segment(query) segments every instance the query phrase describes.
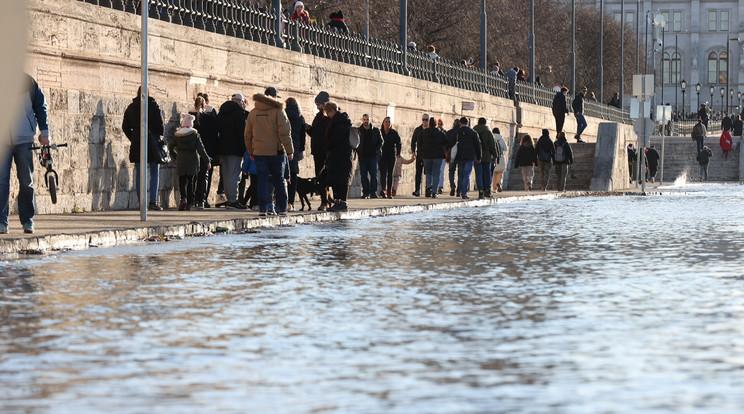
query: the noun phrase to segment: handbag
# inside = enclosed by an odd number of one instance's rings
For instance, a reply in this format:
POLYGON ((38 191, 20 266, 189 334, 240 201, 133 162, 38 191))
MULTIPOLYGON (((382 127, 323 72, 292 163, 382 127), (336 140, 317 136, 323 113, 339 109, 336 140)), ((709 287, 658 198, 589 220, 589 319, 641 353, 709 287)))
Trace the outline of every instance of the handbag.
POLYGON ((162 165, 167 164, 171 162, 171 158, 169 150, 167 145, 165 141, 162 137, 154 137, 153 135, 149 135, 149 150, 155 160, 155 162, 162 165))

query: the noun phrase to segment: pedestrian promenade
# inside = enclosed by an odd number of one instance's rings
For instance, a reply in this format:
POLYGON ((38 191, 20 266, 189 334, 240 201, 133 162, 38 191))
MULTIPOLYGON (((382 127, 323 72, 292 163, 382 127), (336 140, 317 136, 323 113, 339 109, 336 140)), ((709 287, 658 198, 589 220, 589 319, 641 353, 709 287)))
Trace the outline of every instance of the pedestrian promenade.
MULTIPOLYGON (((621 195, 626 193, 552 192, 545 193, 533 192, 506 192, 497 194, 491 199, 478 200, 475 192, 470 200, 446 196, 435 199, 411 197, 402 197, 390 199, 349 200, 349 211, 341 213, 321 212, 314 211, 294 212, 285 217, 260 217, 256 211, 214 209, 181 212, 174 210, 149 213, 149 220, 146 224, 139 221, 139 211, 119 211, 58 215, 42 215, 35 218, 36 233, 32 235, 23 234, 17 216, 10 217, 11 230, 9 235, 0 235, 0 255, 30 254, 113 246, 148 241, 168 240, 235 232, 248 232, 253 229, 289 225, 326 222, 420 212, 424 211, 485 206, 508 202, 552 199, 562 197, 575 197, 593 195, 621 195)), ((318 207, 319 201, 314 199, 313 206, 318 207)))

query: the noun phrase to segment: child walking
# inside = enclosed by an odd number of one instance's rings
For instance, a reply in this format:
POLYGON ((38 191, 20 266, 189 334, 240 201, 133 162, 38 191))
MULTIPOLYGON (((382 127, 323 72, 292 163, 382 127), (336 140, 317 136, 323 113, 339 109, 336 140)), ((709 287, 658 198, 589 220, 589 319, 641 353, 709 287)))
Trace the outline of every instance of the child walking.
POLYGON ((413 163, 415 160, 415 156, 413 156, 409 159, 404 159, 401 155, 397 155, 396 161, 393 173, 392 196, 396 196, 398 187, 400 183, 402 176, 402 166, 413 163))
POLYGON ((194 126, 195 117, 190 114, 183 114, 181 122, 181 127, 176 131, 174 140, 170 143, 172 155, 176 161, 179 180, 179 190, 181 199, 179 206, 179 211, 185 211, 190 210, 194 203, 195 188, 196 182, 195 178, 198 174, 200 169, 200 159, 206 160, 207 169, 210 168, 211 161, 206 152, 200 136, 194 126))

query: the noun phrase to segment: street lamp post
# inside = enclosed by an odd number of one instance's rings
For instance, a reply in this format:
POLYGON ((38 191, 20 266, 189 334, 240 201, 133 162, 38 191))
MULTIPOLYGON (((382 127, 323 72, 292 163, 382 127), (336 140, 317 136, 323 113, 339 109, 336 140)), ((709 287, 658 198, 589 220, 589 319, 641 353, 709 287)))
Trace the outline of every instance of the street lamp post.
POLYGON ((727 108, 727 112, 730 111, 734 101, 734 92, 732 88, 729 91, 729 98, 727 108))
POLYGON ((399 40, 402 59, 403 72, 406 73, 408 72, 407 45, 408 41, 407 32, 408 6, 408 0, 400 0, 399 25, 399 40))
POLYGON ((599 43, 599 96, 600 102, 604 102, 604 69, 603 65, 604 43, 604 0, 600 0, 600 20, 599 43))
POLYGON ((725 107, 725 99, 726 91, 724 87, 721 87, 720 89, 721 103, 721 114, 723 118, 723 114, 726 112, 725 107))
POLYGON ((625 35, 624 37, 625 29, 625 19, 624 4, 624 0, 621 0, 621 29, 620 52, 620 76, 619 95, 621 106, 622 108, 624 93, 624 43, 625 35))
POLYGON ((682 119, 686 119, 687 118, 686 113, 687 115, 687 111, 685 105, 685 96, 687 84, 686 80, 682 80, 680 84, 681 88, 682 96, 682 119))
POLYGON ((700 108, 700 98, 701 84, 699 83, 697 83, 695 88, 696 88, 697 99, 697 103, 696 110, 699 110, 700 108))
POLYGON ((535 84, 536 57, 536 53, 535 49, 536 45, 535 32, 535 4, 534 0, 530 0, 530 19, 529 46, 529 80, 531 84, 535 84))
POLYGON ((711 85, 710 88, 710 96, 709 109, 712 113, 713 109, 713 97, 715 90, 715 86, 711 85))
POLYGON ((742 92, 740 91, 738 93, 737 91, 738 105, 737 113, 739 113, 741 111, 742 101, 741 103, 742 97, 742 92))
POLYGON ((576 92, 576 4, 576 0, 571 0, 571 26, 572 30, 571 41, 571 86, 570 84, 571 91, 575 96, 576 92))
MULTIPOLYGON (((483 72, 487 72, 487 64, 488 66, 487 57, 487 23, 486 4, 486 0, 481 0, 481 29, 480 52, 480 67, 483 72)), ((530 73, 531 80, 534 75, 533 73, 530 73)))

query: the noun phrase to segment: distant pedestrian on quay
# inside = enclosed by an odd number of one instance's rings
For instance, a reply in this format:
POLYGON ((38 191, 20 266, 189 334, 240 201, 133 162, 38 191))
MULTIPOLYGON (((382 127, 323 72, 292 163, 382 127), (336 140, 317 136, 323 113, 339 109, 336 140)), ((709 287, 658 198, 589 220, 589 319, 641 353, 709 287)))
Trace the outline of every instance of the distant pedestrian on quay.
POLYGON ((306 122, 298 102, 294 97, 288 97, 285 102, 285 112, 291 127, 291 135, 294 152, 292 158, 289 162, 290 180, 288 187, 288 211, 294 211, 294 205, 296 197, 299 172, 299 164, 304 158, 306 146, 306 122))
POLYGON ((427 48, 427 56, 431 59, 435 61, 440 59, 440 57, 437 53, 436 51, 436 47, 433 45, 429 45, 427 48))
POLYGON ((457 192, 456 190, 457 186, 456 180, 457 164, 455 160, 451 158, 453 146, 456 146, 458 133, 460 126, 460 119, 455 119, 452 129, 446 132, 447 138, 447 142, 446 161, 449 163, 448 172, 450 188, 450 196, 455 196, 457 192))
POLYGON ((617 108, 621 108, 621 106, 620 97, 618 92, 615 92, 609 103, 609 105, 617 108))
POLYGON ((310 24, 310 18, 309 14, 305 8, 303 1, 297 1, 294 5, 294 10, 290 18, 293 21, 299 21, 305 24, 310 24))
POLYGON ((495 128, 492 130, 497 148, 497 157, 494 162, 493 185, 493 189, 501 193, 503 190, 502 186, 503 176, 508 164, 508 147, 506 141, 500 132, 500 128, 495 128))
POLYGON ((653 183, 655 183, 657 173, 660 159, 660 155, 653 144, 646 150, 646 154, 645 158, 647 167, 647 180, 653 183))
POLYGON ((587 90, 585 87, 581 92, 577 94, 573 101, 572 106, 576 120, 577 124, 577 132, 575 138, 578 143, 584 143, 582 136, 584 131, 588 125, 584 115, 585 106, 584 103, 584 98, 587 90))
POLYGON ((563 132, 565 121, 566 116, 569 112, 567 101, 568 88, 562 86, 559 91, 555 94, 552 105, 552 110, 556 125, 556 129, 557 133, 563 132))
POLYGON ((571 147, 567 140, 564 132, 560 132, 557 136, 554 146, 554 153, 553 157, 555 170, 557 178, 557 191, 566 192, 567 181, 569 170, 574 161, 571 147))
MULTIPOLYGON (((162 210, 157 201, 159 188, 159 161, 157 155, 152 149, 157 141, 160 140, 164 132, 163 121, 160 108, 154 98, 148 96, 148 153, 149 193, 149 198, 148 209, 156 211, 162 210)), ((130 142, 129 158, 130 162, 135 164, 135 179, 138 197, 140 193, 140 176, 139 172, 140 152, 140 143, 141 139, 140 130, 140 123, 141 87, 137 95, 125 111, 122 126, 122 130, 130 142)))
POLYGON ((712 157, 712 151, 708 146, 704 146, 697 156, 697 160, 700 166, 700 181, 708 181, 708 169, 710 160, 712 157))
POLYGON ((479 199, 488 198, 492 197, 491 189, 491 185, 493 177, 493 166, 494 160, 498 158, 498 150, 495 139, 491 130, 487 125, 487 119, 480 117, 474 131, 478 134, 481 145, 481 161, 475 165, 476 179, 479 195, 479 199))
POLYGON ((286 162, 294 159, 294 150, 290 122, 284 109, 284 105, 273 93, 253 94, 254 108, 249 114, 244 131, 245 148, 255 161, 258 178, 258 205, 260 215, 286 215, 288 210, 287 189, 285 178, 286 162), (272 189, 276 199, 272 199, 272 189))
POLYGON ((344 17, 343 12, 339 10, 339 11, 330 14, 330 21, 328 25, 330 28, 344 34, 348 34, 349 30, 344 17))
POLYGON ((731 131, 733 128, 733 120, 730 116, 726 115, 722 120, 721 125, 723 131, 731 131))
POLYGON ((397 168, 396 161, 400 156, 402 148, 401 139, 396 130, 392 128, 390 116, 383 119, 381 134, 383 141, 380 165, 381 196, 389 199, 397 195, 397 186, 394 186, 394 173, 397 168))
POLYGON ((706 129, 707 130, 709 126, 709 118, 708 109, 706 105, 707 104, 701 104, 699 109, 698 112, 698 117, 702 122, 706 129))
POLYGON ((223 103, 218 114, 219 134, 219 145, 218 152, 220 157, 221 173, 227 199, 226 208, 231 209, 245 209, 243 205, 238 202, 238 187, 242 172, 242 162, 246 149, 244 135, 247 115, 245 98, 242 93, 234 93, 230 100, 223 103))
POLYGON ((497 62, 492 66, 491 72, 490 70, 490 75, 495 76, 504 76, 504 74, 502 70, 501 69, 500 64, 501 63, 497 62))
POLYGON ((538 168, 541 179, 540 183, 543 191, 547 191, 550 179, 551 171, 555 153, 555 147, 547 129, 543 129, 541 137, 539 138, 536 146, 536 150, 538 161, 538 168))
POLYGON ((627 155, 629 176, 631 185, 635 181, 637 164, 638 159, 638 155, 637 151, 631 142, 627 147, 627 155))
POLYGON ((441 130, 437 128, 436 121, 432 116, 429 120, 429 127, 424 130, 421 141, 419 145, 417 157, 423 158, 424 167, 426 178, 426 197, 436 198, 440 184, 441 171, 445 160, 445 153, 447 145, 447 137, 441 130))
POLYGON ((332 206, 328 211, 341 212, 348 210, 347 202, 348 189, 352 173, 352 148, 349 141, 349 137, 351 129, 351 122, 347 114, 340 111, 336 103, 332 102, 325 103, 325 112, 331 121, 328 130, 328 157, 326 166, 327 170, 328 181, 332 188, 334 201, 332 206))
POLYGON ((204 164, 209 170, 211 161, 206 151, 198 132, 194 127, 195 116, 189 114, 184 114, 181 121, 180 128, 176 130, 174 137, 170 144, 172 153, 172 157, 176 162, 176 168, 179 179, 179 192, 180 198, 179 211, 188 211, 195 206, 196 179, 199 174, 201 165, 204 164))
POLYGON ((516 166, 520 171, 522 179, 524 191, 532 191, 532 187, 534 176, 535 167, 538 163, 537 156, 532 139, 529 135, 524 135, 521 140, 519 147, 516 154, 516 166))
POLYGON ((418 151, 421 145, 425 129, 429 127, 429 120, 430 116, 427 114, 422 114, 421 121, 421 125, 415 128, 413 134, 411 141, 411 153, 415 156, 416 160, 415 186, 414 189, 413 196, 420 197, 424 166, 424 159, 418 155, 418 151))
POLYGON ((744 122, 742 121, 742 117, 739 113, 735 117, 733 124, 733 135, 736 139, 737 136, 740 142, 741 139, 743 134, 744 128, 744 122))
POLYGON ((699 153, 703 149, 705 137, 707 136, 707 129, 704 122, 702 117, 698 115, 698 121, 694 126, 692 130, 692 138, 696 143, 696 152, 699 153))
POLYGON ((211 162, 207 166, 206 159, 200 158, 200 169, 196 179, 195 202, 195 209, 210 208, 209 197, 214 167, 219 164, 219 159, 217 155, 217 151, 219 142, 219 136, 218 115, 216 109, 209 105, 209 96, 205 93, 199 93, 196 98, 194 107, 189 113, 195 117, 194 126, 200 136, 201 140, 211 162))
MULTIPOLYGON (((19 185, 18 196, 18 208, 19 216, 24 233, 29 234, 34 232, 34 218, 36 211, 33 176, 34 166, 34 157, 31 148, 38 133, 38 143, 43 146, 50 145, 50 136, 48 122, 48 109, 43 92, 37 83, 30 75, 26 75, 24 80, 25 84, 21 97, 22 108, 17 108, 17 114, 16 123, 11 131, 9 146, 0 151, 1 158, 0 163, 0 234, 7 234, 9 230, 9 209, 11 166, 14 162, 19 185)), ((135 101, 139 106, 139 98, 135 101)))
POLYGON ((517 82, 519 67, 513 67, 506 73, 508 92, 509 99, 515 100, 516 81, 517 82))
POLYGON ((463 199, 468 199, 468 189, 470 182, 471 173, 475 165, 481 161, 482 149, 479 137, 475 131, 469 127, 469 119, 463 116, 460 120, 460 126, 458 133, 456 159, 455 159, 458 164, 459 173, 458 186, 459 196, 463 199))
POLYGON ((315 176, 320 182, 322 188, 320 196, 321 198, 321 204, 317 211, 325 211, 329 206, 329 204, 325 166, 327 157, 327 132, 330 124, 330 120, 327 116, 324 109, 325 103, 330 102, 330 97, 327 92, 321 91, 316 97, 314 101, 318 110, 311 126, 306 129, 311 138, 311 151, 314 162, 315 176))
POLYGON ((722 152, 723 159, 727 159, 729 154, 733 149, 733 140, 729 129, 723 129, 719 142, 722 152))
POLYGON ((362 115, 362 122, 359 128, 360 143, 357 151, 362 187, 362 198, 378 198, 378 169, 382 153, 383 139, 380 130, 372 125, 368 114, 362 115))

